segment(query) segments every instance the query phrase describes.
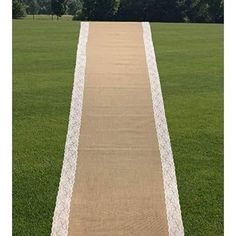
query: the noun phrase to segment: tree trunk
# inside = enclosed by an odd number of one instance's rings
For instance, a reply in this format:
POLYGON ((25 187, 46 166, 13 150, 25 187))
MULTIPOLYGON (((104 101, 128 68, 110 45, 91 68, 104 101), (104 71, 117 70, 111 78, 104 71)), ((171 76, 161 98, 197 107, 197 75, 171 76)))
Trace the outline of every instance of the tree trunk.
POLYGON ((35 19, 35 15, 33 13, 33 21, 35 19))
POLYGON ((51 20, 53 20, 53 15, 52 13, 51 20))
POLYGON ((57 22, 59 18, 57 15, 57 22))

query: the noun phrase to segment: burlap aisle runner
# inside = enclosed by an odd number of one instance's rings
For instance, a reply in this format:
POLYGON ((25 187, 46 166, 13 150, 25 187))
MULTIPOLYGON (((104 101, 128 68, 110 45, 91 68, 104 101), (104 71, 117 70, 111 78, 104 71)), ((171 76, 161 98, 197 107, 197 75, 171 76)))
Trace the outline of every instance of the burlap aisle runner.
POLYGON ((78 48, 69 125, 62 173, 53 220, 52 235, 63 236, 68 235, 79 236, 94 235, 109 236, 118 235, 122 236, 129 235, 139 236, 158 235, 184 235, 173 160, 171 150, 155 56, 150 31, 149 23, 122 23, 94 22, 92 23, 82 23, 78 48))

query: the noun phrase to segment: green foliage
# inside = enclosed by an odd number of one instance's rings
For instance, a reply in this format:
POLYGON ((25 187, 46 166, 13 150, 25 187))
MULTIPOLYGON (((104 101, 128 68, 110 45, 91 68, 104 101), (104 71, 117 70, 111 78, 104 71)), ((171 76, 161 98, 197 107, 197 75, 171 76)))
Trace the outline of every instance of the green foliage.
POLYGON ((141 21, 145 19, 145 9, 147 5, 147 4, 145 1, 141 0, 121 0, 120 2, 120 6, 118 10, 118 12, 116 18, 120 20, 136 20, 134 19, 141 21))
POLYGON ((26 16, 26 12, 25 5, 19 1, 17 0, 13 0, 12 5, 12 16, 14 19, 21 18, 26 16))
POLYGON ((181 14, 178 2, 175 0, 163 0, 155 1, 157 0, 153 0, 151 1, 147 1, 147 6, 145 14, 146 17, 145 20, 148 19, 148 21, 160 21, 173 22, 177 22, 182 21, 181 14))
POLYGON ((224 19, 224 0, 98 0, 25 0, 18 0, 28 6, 26 11, 30 14, 33 14, 32 9, 35 14, 51 14, 61 16, 64 14, 69 14, 74 16, 73 19, 78 20, 108 20, 131 21, 178 22, 210 22, 223 23, 224 19), (38 7, 34 7, 37 3, 38 7))
POLYGON ((76 15, 76 13, 81 7, 80 1, 78 0, 70 0, 68 1, 67 2, 67 14, 72 15, 76 15))
POLYGON ((189 22, 208 22, 223 23, 224 19, 224 4, 223 0, 179 0, 179 5, 181 9, 181 13, 184 19, 189 22))
POLYGON ((212 0, 211 3, 210 5, 209 3, 209 13, 211 17, 212 21, 213 22, 220 23, 224 21, 224 1, 222 0, 212 0))
POLYGON ((121 0, 120 5, 117 16, 117 19, 122 20, 128 20, 149 21, 167 21, 171 22, 180 21, 182 20, 180 10, 178 4, 175 0, 158 0, 160 1, 152 0, 145 1, 143 0, 121 0))
POLYGON ((224 17, 223 10, 223 0, 122 0, 118 1, 110 0, 103 0, 99 1, 93 0, 81 0, 82 8, 76 11, 74 19, 85 20, 108 20, 141 21, 149 21, 172 22, 181 22, 185 21, 190 22, 223 22, 224 17))
POLYGON ((51 14, 53 15, 57 15, 55 16, 60 17, 65 14, 66 10, 66 1, 64 0, 51 0, 51 14))
POLYGON ((80 4, 74 16, 73 15, 73 20, 84 20, 85 17, 84 16, 82 11, 82 7, 81 4, 80 4))
POLYGON ((27 13, 33 15, 38 14, 38 13, 40 9, 40 7, 37 1, 38 0, 31 0, 29 3, 28 7, 27 8, 27 13))
POLYGON ((210 20, 208 12, 209 8, 209 7, 208 3, 204 0, 182 0, 181 2, 180 0, 181 11, 183 16, 186 21, 191 22, 209 22, 210 20))
POLYGON ((112 20, 117 11, 118 10, 119 2, 118 0, 99 0, 101 1, 93 0, 81 0, 82 10, 82 16, 83 16, 85 20, 112 20))
POLYGON ((51 14, 51 0, 38 0, 38 3, 40 7, 39 12, 39 14, 51 14))

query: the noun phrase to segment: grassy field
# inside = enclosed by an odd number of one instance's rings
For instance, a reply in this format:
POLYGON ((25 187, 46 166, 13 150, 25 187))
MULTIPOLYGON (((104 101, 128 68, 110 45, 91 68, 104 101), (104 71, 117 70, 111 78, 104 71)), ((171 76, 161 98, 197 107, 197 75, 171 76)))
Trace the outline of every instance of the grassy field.
POLYGON ((46 19, 32 21, 30 17, 27 19, 13 21, 13 107, 14 111, 13 126, 13 153, 14 157, 13 168, 13 229, 14 235, 24 236, 41 235, 50 235, 50 229, 55 203, 63 157, 64 146, 67 130, 68 117, 72 86, 76 51, 80 23, 66 20, 57 21, 45 20, 46 19))
MULTIPOLYGON (((62 164, 65 139, 66 135, 76 50, 79 28, 79 23, 71 21, 67 18, 58 21, 51 21, 50 18, 40 17, 33 21, 31 17, 25 19, 13 21, 13 109, 14 114, 13 125, 13 234, 21 236, 42 235, 49 235, 62 164)), ((175 159, 181 204, 186 235, 223 235, 223 25, 166 24, 152 23, 153 37, 157 54, 169 128, 175 159)))
POLYGON ((223 25, 203 24, 152 24, 153 39, 155 46, 161 80, 167 118, 175 161, 184 226, 186 235, 210 235, 214 236, 219 235, 223 235, 223 25))

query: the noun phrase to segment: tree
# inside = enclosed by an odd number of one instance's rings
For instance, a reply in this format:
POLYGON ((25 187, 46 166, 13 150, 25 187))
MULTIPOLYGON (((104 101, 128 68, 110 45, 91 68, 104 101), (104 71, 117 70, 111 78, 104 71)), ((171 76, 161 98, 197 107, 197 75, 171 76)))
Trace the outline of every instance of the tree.
POLYGON ((221 23, 225 22, 224 21, 224 1, 222 0, 210 0, 209 8, 209 12, 212 20, 212 22, 221 23))
POLYGON ((157 0, 159 1, 153 0, 148 0, 150 1, 146 1, 145 12, 145 20, 147 21, 151 21, 170 22, 178 22, 182 21, 181 9, 180 11, 180 9, 178 0, 157 0))
POLYGON ((50 16, 51 12, 51 0, 38 0, 39 8, 39 14, 49 14, 50 16))
POLYGON ((35 8, 36 10, 36 12, 34 14, 51 14, 51 0, 20 0, 26 7, 26 12, 33 15, 34 10, 35 8))
POLYGON ((120 1, 120 5, 116 18, 119 20, 124 20, 128 21, 129 20, 133 21, 134 20, 143 21, 145 17, 145 10, 146 4, 144 0, 122 0, 120 1))
POLYGON ((67 3, 67 13, 70 15, 75 15, 77 11, 78 11, 80 7, 80 3, 79 0, 69 0, 67 3))
POLYGON ((37 1, 38 0, 31 0, 29 3, 27 10, 28 14, 34 15, 33 16, 33 20, 35 18, 35 14, 39 14, 38 13, 40 9, 40 7, 37 1))
POLYGON ((147 1, 141 0, 121 0, 120 5, 120 7, 117 14, 117 19, 121 20, 142 21, 164 21, 173 22, 180 21, 183 19, 182 18, 178 2, 177 0, 145 0, 147 1))
POLYGON ((209 5, 208 1, 212 1, 210 0, 182 0, 181 2, 180 0, 181 7, 181 11, 185 20, 185 21, 192 22, 211 22, 211 18, 209 14, 209 5))
POLYGON ((23 17, 27 16, 26 15, 26 10, 24 4, 17 0, 13 0, 12 5, 12 17, 15 19, 23 17))
POLYGON ((119 6, 119 1, 117 0, 99 0, 101 1, 93 0, 81 0, 82 10, 82 14, 86 20, 110 20, 113 18, 117 11, 119 6))
POLYGON ((53 15, 57 15, 57 19, 61 16, 66 13, 74 16, 73 19, 78 20, 100 20, 143 21, 177 22, 181 21, 190 22, 210 22, 223 23, 224 19, 224 0, 13 0, 13 17, 17 18, 25 16, 25 6, 28 13, 33 15, 38 14, 51 14, 53 20, 53 15))
POLYGON ((53 20, 53 15, 56 15, 57 17, 57 21, 58 19, 58 18, 62 16, 66 11, 66 1, 64 0, 52 0, 51 3, 51 10, 52 18, 53 20))

